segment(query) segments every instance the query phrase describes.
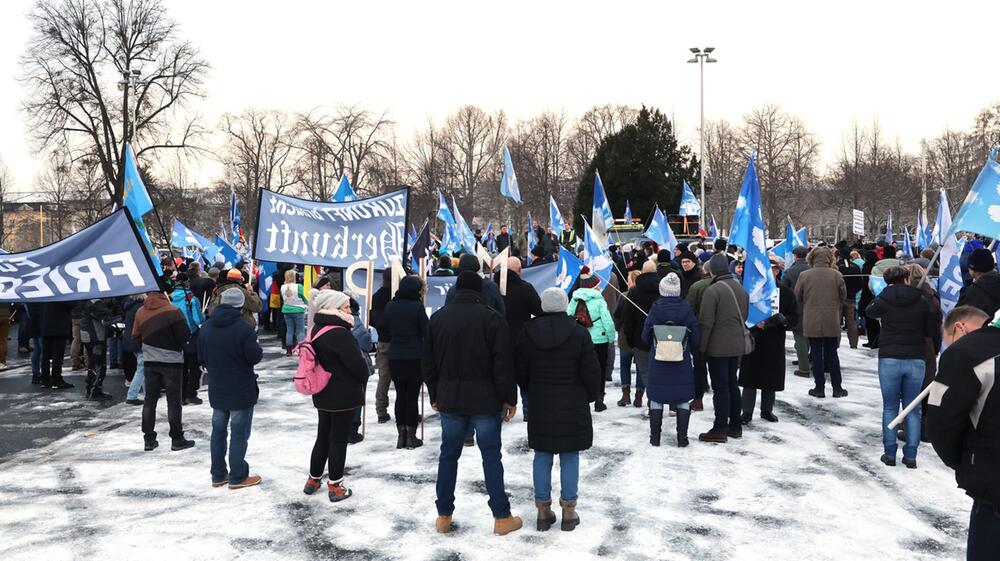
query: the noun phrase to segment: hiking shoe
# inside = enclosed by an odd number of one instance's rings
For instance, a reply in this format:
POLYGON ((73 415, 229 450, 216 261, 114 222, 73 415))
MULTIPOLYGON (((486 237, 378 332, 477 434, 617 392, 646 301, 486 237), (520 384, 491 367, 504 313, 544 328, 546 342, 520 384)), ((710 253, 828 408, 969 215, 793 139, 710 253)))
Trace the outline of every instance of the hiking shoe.
POLYGON ((307 480, 303 490, 304 494, 308 495, 312 495, 321 488, 322 484, 321 478, 314 478, 310 476, 307 480))
POLYGON ((179 451, 187 449, 194 447, 195 443, 196 442, 192 440, 183 439, 179 440, 172 441, 171 448, 172 451, 179 451))
POLYGON ((224 480, 217 482, 213 481, 212 483, 212 487, 215 488, 219 488, 224 486, 228 484, 229 480, 228 475, 224 480))
POLYGON ((742 437, 742 429, 735 430, 733 429, 728 429, 727 434, 728 438, 737 439, 743 438, 742 437))
POLYGON ((152 440, 150 441, 146 441, 144 445, 144 451, 151 451, 158 447, 158 441, 156 440, 152 440))
POLYGON ((816 398, 825 398, 825 391, 820 389, 811 389, 808 391, 808 395, 809 395, 816 398))
POLYGON ((891 458, 885 454, 883 454, 880 459, 880 461, 886 465, 891 467, 895 467, 896 466, 896 462, 895 458, 891 458))
POLYGON ((725 429, 717 429, 713 428, 707 432, 699 435, 699 440, 704 442, 719 443, 726 443, 728 440, 728 431, 725 429))
POLYGON ((128 399, 124 402, 127 404, 135 406, 141 406, 145 403, 143 399, 128 399))
POLYGON ((346 499, 352 496, 352 490, 343 485, 343 477, 338 482, 328 482, 328 494, 330 502, 338 502, 346 499))
POLYGON ((909 459, 904 457, 902 460, 902 464, 909 469, 915 469, 917 468, 917 464, 916 459, 909 459))
POLYGON ((435 519, 435 528, 438 534, 442 534, 449 533, 452 529, 452 516, 439 516, 435 519))
POLYGON ((516 531, 522 528, 523 522, 521 518, 516 516, 510 516, 503 518, 495 519, 493 534, 496 535, 503 536, 516 531))
POLYGON ((847 397, 848 395, 848 391, 844 389, 835 389, 832 394, 833 398, 838 398, 847 397))
POLYGON ((243 482, 235 484, 231 483, 229 485, 229 490, 236 490, 254 486, 261 484, 262 480, 261 476, 257 475, 249 475, 243 482))

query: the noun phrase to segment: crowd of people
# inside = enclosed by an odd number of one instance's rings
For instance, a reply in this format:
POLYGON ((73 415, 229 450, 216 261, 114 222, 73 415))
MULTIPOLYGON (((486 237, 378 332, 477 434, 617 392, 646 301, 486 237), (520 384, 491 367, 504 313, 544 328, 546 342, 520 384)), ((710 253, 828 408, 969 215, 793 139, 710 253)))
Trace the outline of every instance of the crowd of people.
MULTIPOLYGON (((317 413, 317 432, 303 492, 318 493, 326 479, 329 500, 337 502, 353 496, 344 476, 348 445, 362 442, 361 418, 369 376, 376 375, 375 407, 378 423, 396 422, 398 450, 423 446, 423 388, 441 424, 437 485, 437 532, 451 532, 458 462, 464 447, 479 446, 495 534, 504 535, 522 528, 505 492, 501 450, 501 427, 522 408, 532 450, 537 530, 577 528, 581 454, 593 444, 593 414, 607 410, 606 387, 618 358, 621 393, 617 406, 642 408, 648 418, 650 446, 662 446, 664 416, 676 419, 674 445, 688 447, 692 414, 706 409, 705 396, 711 389, 713 422, 697 435, 701 442, 721 444, 740 438, 759 408, 759 420, 776 423, 776 394, 786 388, 785 340, 791 330, 795 351, 793 374, 814 379, 808 396, 821 399, 848 396, 838 352, 844 331, 853 349, 865 334, 867 347, 877 350, 882 401, 883 464, 895 467, 901 438, 903 465, 916 469, 920 441, 931 441, 946 464, 958 470, 958 483, 976 500, 970 527, 970 560, 975 551, 994 551, 1000 524, 996 447, 1000 438, 1000 407, 992 390, 1000 348, 1000 282, 992 252, 977 246, 962 259, 970 277, 957 306, 945 318, 929 278, 927 257, 897 256, 894 244, 796 247, 792 264, 770 255, 771 271, 779 287, 770 319, 747 326, 750 301, 742 282, 743 264, 737 249, 718 239, 712 247, 680 244, 670 252, 649 242, 612 247, 614 273, 604 281, 585 266, 570 292, 551 287, 540 293, 520 276, 527 265, 504 229, 494 242, 513 249, 504 278, 482 271, 478 257, 438 255, 429 274, 456 277, 443 307, 430 316, 424 304, 427 282, 413 273, 396 280, 386 269, 367 313, 378 342, 362 318, 359 303, 331 273, 307 287, 293 265, 280 265, 264 302, 246 264, 203 272, 198 262, 164 261, 163 290, 118 300, 43 304, 0 310, 0 323, 23 311, 26 336, 22 349, 32 352, 32 383, 61 391, 72 387, 61 375, 67 342, 73 368, 87 368, 85 397, 103 400, 107 368, 122 367, 129 390, 125 402, 142 407, 142 431, 147 452, 158 447, 155 421, 158 397, 166 395, 171 451, 195 446, 183 433, 182 407, 202 404, 198 394, 206 378, 212 410, 211 485, 236 489, 258 485, 262 477, 250 472, 246 453, 258 391, 254 367, 263 357, 260 334, 273 330, 288 356, 307 346, 330 381, 311 397, 317 413), (928 385, 930 396, 907 416, 902 434, 888 425, 928 385), (558 455, 560 517, 553 509, 552 470, 558 455), (887 287, 880 291, 867 281, 877 267, 887 287), (389 386, 396 399, 389 413, 389 386)), ((533 263, 546 262, 570 236, 548 233, 533 263)))

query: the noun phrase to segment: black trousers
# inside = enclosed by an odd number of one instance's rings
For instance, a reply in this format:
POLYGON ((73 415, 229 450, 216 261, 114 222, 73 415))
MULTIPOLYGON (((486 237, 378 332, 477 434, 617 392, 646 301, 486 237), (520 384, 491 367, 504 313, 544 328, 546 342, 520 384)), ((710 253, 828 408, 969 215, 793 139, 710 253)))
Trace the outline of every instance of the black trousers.
POLYGON ((166 393, 169 433, 172 440, 177 441, 183 439, 181 396, 182 365, 166 365, 146 362, 144 367, 145 383, 145 398, 142 414, 142 431, 147 441, 155 440, 157 435, 155 431, 156 409, 161 392, 165 387, 166 393))
POLYGON ((201 384, 201 368, 198 361, 198 357, 196 353, 184 353, 184 358, 182 388, 182 399, 196 398, 201 384))
POLYGON ((353 430, 353 422, 355 415, 355 409, 345 411, 333 412, 318 410, 318 424, 317 437, 312 451, 310 463, 310 476, 319 479, 323 474, 324 464, 328 464, 328 476, 331 482, 343 479, 346 455, 349 439, 353 430))
POLYGON ((692 355, 694 367, 695 395, 695 399, 702 399, 708 388, 708 369, 705 355, 699 351, 692 349, 692 355))
POLYGON ((390 360, 390 372, 398 375, 392 377, 393 384, 396 391, 394 407, 394 412, 397 424, 414 427, 419 424, 419 396, 422 383, 421 378, 421 360, 390 360))
POLYGON ((62 369, 66 346, 67 338, 59 336, 47 336, 42 337, 41 376, 43 383, 47 381, 54 383, 62 381, 62 369))
POLYGON ((122 366, 125 378, 130 382, 132 381, 137 370, 138 364, 136 354, 130 351, 124 350, 122 352, 122 366))
MULTIPOLYGON (((608 351, 609 343, 603 343, 599 344, 594 344, 594 349, 596 353, 600 371, 602 374, 607 371, 608 365, 608 351)), ((605 388, 606 386, 605 381, 602 377, 601 388, 601 402, 605 394, 605 388)))
POLYGON ((87 391, 94 389, 101 390, 107 371, 107 341, 97 341, 99 342, 84 343, 84 352, 89 369, 87 375, 87 391))

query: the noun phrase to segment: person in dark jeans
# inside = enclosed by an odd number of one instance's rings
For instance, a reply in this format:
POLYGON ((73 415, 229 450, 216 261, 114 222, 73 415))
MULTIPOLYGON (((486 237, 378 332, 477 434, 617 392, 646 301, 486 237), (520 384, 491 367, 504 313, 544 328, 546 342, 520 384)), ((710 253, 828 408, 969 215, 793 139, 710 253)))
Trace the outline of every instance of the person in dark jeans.
POLYGON ((62 373, 63 362, 67 343, 72 335, 72 320, 71 315, 75 302, 50 302, 39 305, 41 345, 41 374, 40 381, 42 386, 54 389, 68 389, 75 386, 63 380, 62 373))
POLYGON ((745 350, 746 320, 749 309, 749 296, 729 271, 729 261, 723 254, 716 254, 709 261, 709 272, 712 277, 711 284, 705 289, 699 310, 700 349, 706 360, 714 392, 713 399, 715 418, 712 429, 699 435, 699 440, 707 442, 724 443, 730 438, 742 438, 741 414, 742 402, 739 390, 737 373, 740 360, 745 350))
POLYGON ((209 401, 213 410, 211 442, 211 475, 213 487, 220 487, 228 483, 230 489, 239 489, 260 484, 261 476, 249 474, 249 464, 245 461, 254 409, 259 393, 254 365, 262 359, 262 350, 257 340, 255 330, 241 317, 246 295, 240 290, 228 290, 223 293, 220 304, 205 323, 199 333, 197 354, 209 372, 209 401), (229 455, 228 472, 226 460, 227 438, 229 455))
POLYGON ((472 425, 482 455, 485 484, 494 521, 494 534, 505 535, 522 528, 522 519, 511 514, 509 501, 504 490, 500 432, 501 422, 510 420, 516 412, 517 392, 513 367, 513 355, 508 324, 499 314, 485 305, 482 293, 482 280, 475 272, 463 271, 456 280, 456 295, 452 303, 437 311, 430 320, 424 341, 422 367, 433 409, 440 412, 442 430, 436 489, 438 516, 435 523, 438 534, 451 532, 458 464, 468 429, 472 425))
MULTIPOLYGON (((149 292, 143 306, 136 314, 133 327, 132 338, 143 349, 146 397, 143 405, 142 420, 142 430, 145 442, 144 449, 149 452, 159 446, 155 429, 156 407, 161 393, 165 388, 167 401, 169 432, 171 439, 171 450, 176 451, 193 447, 195 442, 185 438, 182 425, 181 394, 183 359, 183 347, 190 335, 185 318, 179 309, 170 302, 164 292, 149 292)), ((168 293, 173 291, 173 283, 168 279, 163 281, 168 293)))

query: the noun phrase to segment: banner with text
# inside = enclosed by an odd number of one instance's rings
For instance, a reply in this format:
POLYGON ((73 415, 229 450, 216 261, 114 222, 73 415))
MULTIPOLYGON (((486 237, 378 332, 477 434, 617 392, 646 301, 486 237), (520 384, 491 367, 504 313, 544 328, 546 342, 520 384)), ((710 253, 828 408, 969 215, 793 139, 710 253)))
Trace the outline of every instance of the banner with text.
POLYGON ((156 277, 144 245, 141 241, 125 210, 121 209, 98 222, 54 244, 23 253, 0 255, 0 302, 49 302, 94 299, 122 296, 158 290, 156 277))
POLYGON ((254 258, 267 261, 346 268, 355 262, 373 260, 377 269, 389 268, 392 258, 403 258, 409 190, 404 189, 384 195, 350 202, 329 202, 309 201, 265 190, 261 191, 256 239, 254 245, 254 258))

